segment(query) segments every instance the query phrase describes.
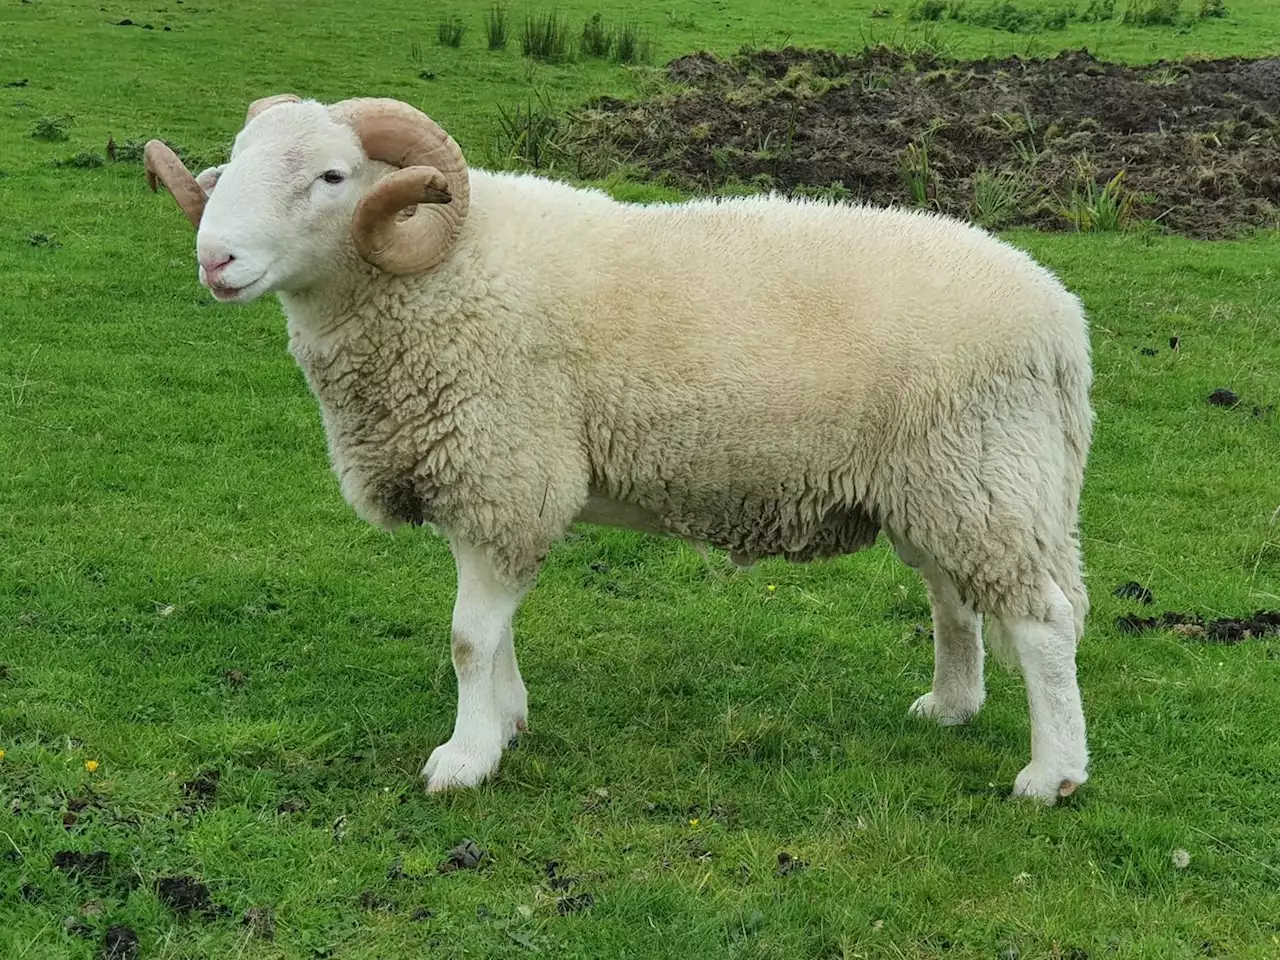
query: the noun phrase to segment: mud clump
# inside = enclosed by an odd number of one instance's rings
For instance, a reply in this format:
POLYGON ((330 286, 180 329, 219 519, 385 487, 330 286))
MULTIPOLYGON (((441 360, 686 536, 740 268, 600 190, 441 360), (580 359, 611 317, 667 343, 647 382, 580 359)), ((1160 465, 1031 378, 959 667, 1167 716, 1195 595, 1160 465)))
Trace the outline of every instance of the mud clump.
POLYGON ((471 870, 478 869, 484 860, 488 857, 488 853, 477 845, 473 840, 467 839, 447 852, 446 857, 437 866, 437 871, 442 874, 446 874, 461 870, 471 870))
POLYGON ((196 776, 182 784, 181 789, 186 802, 183 806, 184 811, 193 812, 207 808, 215 800, 220 781, 220 771, 216 769, 208 769, 199 772, 196 776))
POLYGON ((1150 589, 1134 581, 1130 581, 1116 588, 1113 592, 1113 596, 1123 599, 1134 600, 1145 605, 1151 605, 1154 601, 1154 597, 1150 589))
POLYGON ((586 910, 592 907, 595 901, 593 895, 589 893, 583 893, 559 898, 556 905, 558 914, 564 916, 586 910))
POLYGON ((96 960, 135 960, 139 955, 139 941, 136 932, 132 929, 123 925, 113 925, 107 931, 102 947, 96 956, 96 960))
POLYGON ((587 176, 621 162, 681 188, 704 192, 743 183, 760 189, 934 209, 997 227, 1082 228, 1079 204, 1089 205, 1122 170, 1113 199, 1128 204, 1128 220, 1155 220, 1169 231, 1199 238, 1218 238, 1276 224, 1280 208, 1280 58, 1166 61, 1134 67, 1099 60, 1084 50, 1064 52, 1051 59, 995 58, 967 61, 877 47, 849 56, 790 47, 779 51, 745 51, 725 61, 703 52, 669 62, 665 71, 678 90, 643 103, 600 97, 568 123, 567 149, 587 176))
POLYGON ((1158 630, 1169 630, 1181 636, 1200 639, 1206 642, 1228 645, 1238 644, 1248 640, 1280 635, 1280 611, 1267 611, 1261 610, 1246 618, 1223 618, 1207 620, 1198 616, 1174 612, 1146 618, 1131 614, 1118 618, 1116 627, 1124 633, 1137 634, 1158 630))
POLYGON ((163 877, 157 881, 157 895, 161 902, 181 915, 196 915, 211 919, 226 911, 213 902, 208 886, 198 879, 186 876, 163 877))
POLYGON ((785 851, 780 851, 777 857, 777 864, 775 872, 777 876, 786 876, 803 870, 808 867, 809 863, 807 860, 800 859, 785 851))
POLYGON ((53 857, 53 867, 71 876, 94 880, 106 879, 110 869, 110 854, 104 850, 87 853, 65 850, 56 852, 53 857))

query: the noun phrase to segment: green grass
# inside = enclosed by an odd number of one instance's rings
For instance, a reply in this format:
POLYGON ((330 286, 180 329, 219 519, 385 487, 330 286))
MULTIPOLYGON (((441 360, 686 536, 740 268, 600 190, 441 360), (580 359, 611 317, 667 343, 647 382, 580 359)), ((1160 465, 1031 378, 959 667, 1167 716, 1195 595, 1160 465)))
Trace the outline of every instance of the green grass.
MULTIPOLYGON (((10 4, 0 16, 0 85, 0 121, 0 795, 0 956, 35 960, 94 957, 110 924, 136 928, 144 957, 523 957, 920 958, 1265 958, 1280 954, 1279 642, 1214 647, 1170 634, 1120 635, 1112 623, 1135 606, 1110 591, 1133 579, 1155 591, 1157 609, 1235 616, 1280 604, 1280 422, 1249 410, 1280 402, 1280 237, 1208 245, 1152 233, 1012 234, 1082 296, 1093 318, 1098 429, 1083 509, 1094 614, 1079 658, 1094 757, 1092 781, 1065 807, 1045 811, 1004 799, 1029 749, 1021 681, 993 667, 988 705, 971 728, 943 732, 904 716, 931 673, 925 590, 883 547, 829 564, 733 571, 671 542, 583 527, 557 549, 516 623, 533 729, 493 784, 470 794, 427 799, 415 774, 452 725, 454 689, 447 639, 454 577, 446 548, 426 534, 381 535, 353 517, 328 469, 318 412, 286 348, 278 304, 217 308, 195 283, 191 231, 169 198, 148 193, 138 164, 65 162, 156 135, 210 158, 226 148, 252 98, 284 90, 320 97, 395 95, 428 109, 475 156, 502 136, 500 106, 634 93, 649 75, 600 59, 553 66, 487 47, 483 3, 196 4, 104 13, 93 3, 10 4), (161 876, 199 875, 227 915, 179 918, 154 893, 161 876), (55 851, 109 851, 111 877, 78 880, 49 869, 55 851), (492 853, 483 870, 437 876, 434 866, 464 837, 492 853), (191 809, 180 784, 217 768, 221 787, 207 809, 191 809), (274 908, 275 941, 259 940, 239 920, 254 906, 274 908), (447 16, 468 25, 459 48, 424 43, 447 16), (1218 386, 1246 399, 1233 411, 1205 403, 1218 386), (544 869, 550 859, 580 883, 555 890, 544 869), (595 904, 561 916, 558 899, 586 892, 595 904), (63 928, 92 899, 86 939, 63 928), (776 875, 782 850, 809 862, 805 870, 776 875)), ((571 29, 599 11, 608 23, 634 22, 654 42, 654 63, 694 50, 794 42, 854 50, 865 36, 906 35, 905 3, 874 19, 872 2, 682 2, 675 7, 564 2, 556 10, 571 29)), ((1193 52, 1259 54, 1274 48, 1280 14, 1264 0, 1232 0, 1227 15, 1179 29, 1071 22, 1051 43, 1138 61, 1193 52)), ((962 55, 1022 51, 1027 38, 949 21, 933 25, 962 55)), ((631 199, 670 196, 659 188, 616 181, 610 188, 631 199)), ((516 26, 542 7, 510 6, 516 26)))

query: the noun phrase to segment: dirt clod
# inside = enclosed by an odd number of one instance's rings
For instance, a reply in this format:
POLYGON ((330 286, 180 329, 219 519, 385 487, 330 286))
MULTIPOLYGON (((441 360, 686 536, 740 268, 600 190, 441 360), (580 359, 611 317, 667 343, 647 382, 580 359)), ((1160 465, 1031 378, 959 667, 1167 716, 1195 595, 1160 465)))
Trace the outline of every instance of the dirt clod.
POLYGON ((223 678, 227 684, 233 688, 238 688, 244 686, 248 681, 247 673, 235 668, 224 671, 223 678))
POLYGON ((82 853, 75 851, 66 850, 56 852, 53 857, 53 867, 74 877, 86 879, 102 879, 108 874, 110 866, 110 854, 106 851, 96 851, 89 853, 82 853))
POLYGON ((560 891, 566 890, 580 881, 576 876, 561 876, 558 872, 560 865, 559 861, 551 860, 546 863, 544 870, 550 889, 560 891))
POLYGON ((421 907, 414 910, 411 916, 411 920, 415 922, 419 922, 434 918, 435 912, 425 907, 421 907))
POLYGON ((808 860, 803 860, 795 857, 787 851, 780 851, 777 857, 777 865, 775 873, 779 876, 785 876, 805 869, 809 864, 808 860))
POLYGON ((1280 57, 1199 59, 1131 66, 1099 60, 1083 49, 1044 59, 994 58, 966 61, 879 47, 848 55, 789 47, 781 50, 746 50, 726 60, 701 52, 669 62, 665 73, 679 89, 642 103, 599 97, 569 123, 560 141, 569 161, 588 174, 621 161, 684 189, 705 190, 740 185, 886 204, 920 205, 1000 227, 1027 226, 1063 230, 1083 229, 1076 201, 1087 203, 1123 170, 1115 195, 1131 203, 1130 220, 1153 220, 1169 231, 1195 237, 1222 237, 1273 225, 1280 214, 1280 57))
POLYGON ((561 898, 557 900, 557 912, 562 916, 588 909, 594 904, 594 896, 588 892, 561 898))
POLYGON ((298 797, 290 797, 281 802, 277 807, 277 812, 281 814, 289 815, 307 811, 309 806, 306 800, 298 797))
POLYGON ((446 858, 437 865, 437 871, 443 874, 462 869, 477 869, 488 854, 473 841, 469 838, 447 852, 446 858))
POLYGON ((181 788, 183 795, 188 801, 186 808, 197 810, 206 808, 215 799, 220 779, 220 771, 216 769, 208 769, 200 772, 193 778, 183 783, 181 788))
POLYGON ((199 914, 210 916, 220 912, 212 900, 209 889, 206 884, 195 878, 187 876, 162 877, 157 883, 157 894, 160 900, 176 912, 182 914, 199 914))
POLYGON ((1135 600, 1145 605, 1150 605, 1155 601, 1150 589, 1136 582, 1130 581, 1118 587, 1113 591, 1113 595, 1119 598, 1135 600))
POLYGON ((139 953, 139 941, 136 932, 128 926, 120 925, 113 925, 107 930, 103 946, 97 956, 97 960, 135 960, 139 953))
POLYGON ((1154 630, 1170 630, 1182 636, 1202 638, 1207 642, 1229 645, 1233 645, 1252 639, 1280 635, 1280 611, 1267 611, 1261 610, 1246 618, 1222 618, 1210 620, 1194 615, 1172 612, 1146 618, 1131 614, 1118 618, 1116 624, 1119 631, 1135 635, 1154 630))
POLYGON ((391 913, 398 909, 398 904, 393 900, 372 889, 366 889, 359 894, 358 902, 362 909, 391 913))
POLYGON ((1231 390, 1223 388, 1220 388, 1213 391, 1208 398, 1208 402, 1216 406, 1231 407, 1237 406, 1240 402, 1240 397, 1231 390))

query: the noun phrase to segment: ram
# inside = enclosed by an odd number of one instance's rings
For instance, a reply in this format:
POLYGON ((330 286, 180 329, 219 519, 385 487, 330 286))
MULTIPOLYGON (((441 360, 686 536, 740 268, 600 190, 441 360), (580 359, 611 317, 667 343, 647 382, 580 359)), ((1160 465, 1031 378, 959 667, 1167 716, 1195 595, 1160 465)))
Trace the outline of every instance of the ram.
POLYGON ((510 738, 526 727, 527 699, 513 644, 512 618, 554 543, 576 521, 627 527, 724 549, 739 563, 770 556, 805 561, 855 552, 885 534, 901 558, 924 576, 931 599, 935 647, 933 686, 910 709, 947 726, 969 720, 985 700, 983 626, 994 652, 1023 673, 1030 707, 1031 755, 1013 790, 1052 803, 1087 780, 1088 752, 1075 658, 1088 609, 1078 535, 1079 500, 1093 426, 1088 325, 1079 301, 1030 257, 977 228, 935 214, 764 197, 643 206, 536 176, 469 170, 457 143, 421 111, 399 101, 361 98, 328 105, 283 94, 254 102, 226 165, 193 176, 160 140, 149 143, 145 159, 153 190, 159 176, 196 226, 200 281, 221 302, 245 303, 275 292, 287 317, 290 348, 319 404, 333 467, 346 500, 367 521, 385 527, 427 523, 449 540, 458 571, 451 644, 459 697, 453 737, 433 751, 422 772, 429 790, 475 785, 495 772, 510 738))

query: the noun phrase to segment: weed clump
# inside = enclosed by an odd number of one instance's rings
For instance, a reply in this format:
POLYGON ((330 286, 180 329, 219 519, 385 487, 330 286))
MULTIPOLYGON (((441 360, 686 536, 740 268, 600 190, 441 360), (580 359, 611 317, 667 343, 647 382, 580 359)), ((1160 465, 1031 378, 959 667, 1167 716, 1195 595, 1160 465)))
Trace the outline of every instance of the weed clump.
POLYGON ((936 174, 931 161, 929 152, 933 134, 932 130, 926 132, 908 145, 900 160, 900 171, 904 185, 913 204, 919 207, 933 207, 936 203, 936 174))
POLYGON ((1128 228, 1137 197, 1124 187, 1124 169, 1120 171, 1099 189, 1092 169, 1083 161, 1077 161, 1077 181, 1072 187, 1071 194, 1067 202, 1062 208, 1062 213, 1078 232, 1119 232, 1128 228))
POLYGON ((1175 25, 1181 17, 1181 0, 1130 0, 1122 16, 1122 24, 1141 26, 1175 25))
POLYGON ((106 163, 105 159, 102 155, 89 151, 82 151, 67 159, 54 161, 54 166, 84 169, 89 169, 101 167, 106 163))
POLYGON ((459 17, 450 17, 439 22, 437 26, 437 41, 439 45, 457 48, 461 46, 466 29, 465 23, 459 17))
POLYGON ((68 128, 72 122, 70 117, 41 117, 33 125, 30 135, 33 139, 46 142, 66 142, 69 138, 68 128))
POLYGON ((556 11, 527 14, 522 30, 521 45, 523 56, 550 63, 564 63, 570 59, 571 47, 569 28, 556 11))
POLYGON ((585 22, 580 41, 580 50, 583 56, 604 58, 608 56, 612 49, 616 38, 615 33, 606 27, 602 19, 601 14, 597 12, 585 22))
POLYGON ((646 32, 634 21, 626 21, 619 30, 614 48, 613 60, 621 64, 647 63, 652 61, 654 44, 646 32))
POLYGON ((495 158, 500 166, 519 166, 537 169, 550 169, 561 154, 557 143, 562 127, 562 118, 542 91, 538 91, 533 98, 509 108, 499 105, 494 150, 495 158))
POLYGON ((917 0, 907 9, 907 19, 914 21, 941 21, 948 7, 946 0, 917 0))
POLYGON ((986 228, 997 229, 1009 223, 1022 208, 1031 190, 1030 178, 1026 173, 1004 170, 997 172, 982 166, 972 176, 973 201, 972 214, 974 221, 986 228))
POLYGON ((509 24, 505 7, 499 3, 490 7, 485 16, 485 24, 488 50, 505 50, 508 44, 509 34, 509 24))
MULTIPOLYGON (((1062 31, 1074 20, 1078 19, 1074 3, 1045 9, 1021 7, 1012 0, 995 0, 982 7, 971 7, 968 0, 917 0, 908 10, 908 20, 938 22, 945 19, 985 28, 1000 30, 1011 33, 1033 33, 1043 30, 1062 31)), ((1104 2, 1114 4, 1114 0, 1090 0, 1091 6, 1104 2)))

